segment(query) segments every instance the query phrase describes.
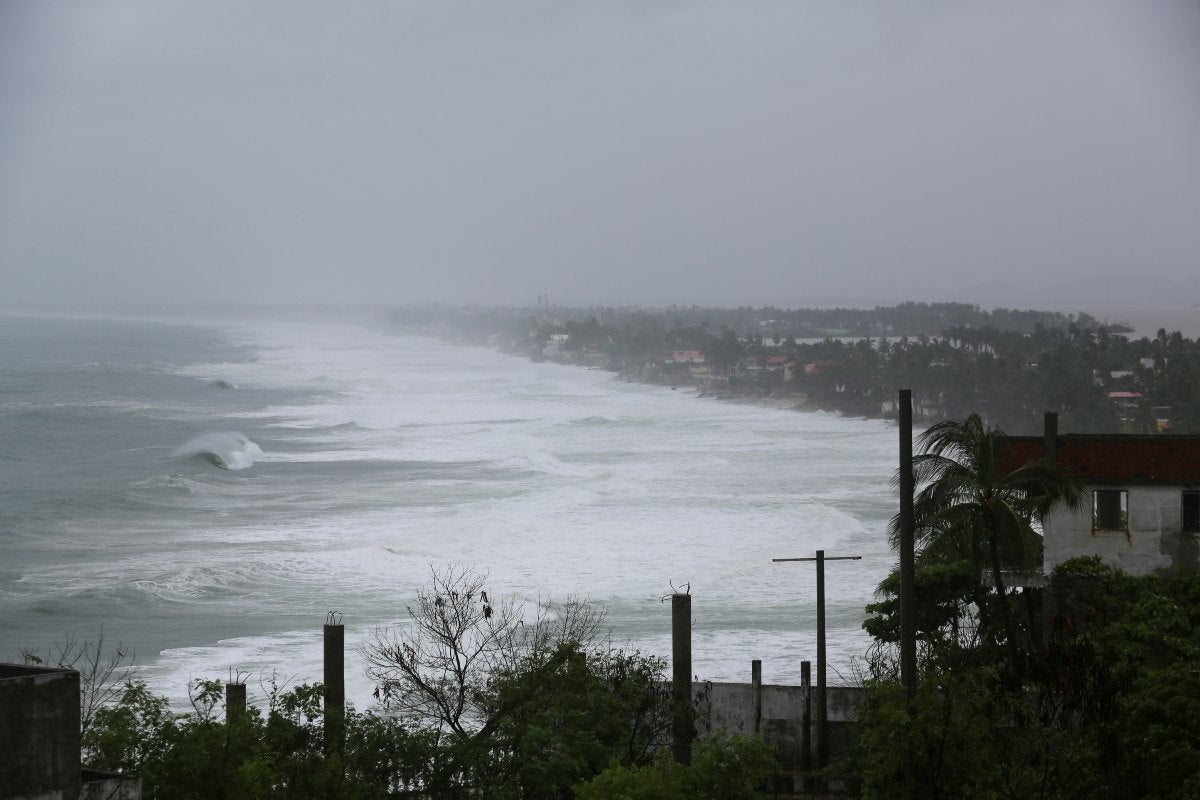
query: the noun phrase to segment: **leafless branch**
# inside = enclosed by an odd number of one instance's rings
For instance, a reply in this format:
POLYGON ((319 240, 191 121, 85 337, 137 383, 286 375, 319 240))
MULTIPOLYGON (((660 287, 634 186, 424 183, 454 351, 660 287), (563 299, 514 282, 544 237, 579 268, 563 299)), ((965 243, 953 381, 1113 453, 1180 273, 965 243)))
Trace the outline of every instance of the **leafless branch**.
POLYGON ((110 649, 107 645, 102 627, 95 638, 80 640, 75 632, 69 631, 65 633, 62 641, 52 646, 45 658, 32 648, 19 649, 25 664, 40 664, 78 671, 80 678, 80 720, 81 734, 86 733, 98 709, 116 702, 137 668, 136 659, 131 650, 121 642, 110 649))
POLYGON ((602 635, 603 613, 573 597, 557 604, 545 598, 521 601, 489 597, 486 587, 487 576, 456 563, 440 570, 432 569, 430 584, 418 591, 415 604, 407 608, 411 619, 404 627, 374 629, 363 649, 368 675, 376 682, 376 697, 391 708, 422 718, 465 737, 486 726, 487 721, 481 702, 490 676, 544 662, 565 645, 590 645, 602 635))

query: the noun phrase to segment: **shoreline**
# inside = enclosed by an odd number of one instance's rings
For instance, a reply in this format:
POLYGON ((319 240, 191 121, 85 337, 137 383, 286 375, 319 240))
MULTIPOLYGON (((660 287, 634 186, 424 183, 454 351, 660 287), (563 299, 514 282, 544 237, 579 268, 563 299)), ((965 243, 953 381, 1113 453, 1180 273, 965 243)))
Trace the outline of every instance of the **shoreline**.
MULTIPOLYGON (((740 392, 727 385, 720 388, 706 387, 703 382, 670 383, 656 380, 647 380, 636 374, 604 366, 550 357, 536 359, 522 353, 501 348, 493 348, 496 352, 515 358, 523 358, 533 363, 546 362, 574 368, 611 373, 614 379, 646 386, 655 386, 693 393, 696 398, 731 404, 751 405, 787 412, 833 414, 843 418, 895 422, 895 415, 870 415, 848 412, 841 409, 822 406, 801 393, 785 394, 750 392, 740 392)), ((452 340, 455 344, 471 344, 452 340)))

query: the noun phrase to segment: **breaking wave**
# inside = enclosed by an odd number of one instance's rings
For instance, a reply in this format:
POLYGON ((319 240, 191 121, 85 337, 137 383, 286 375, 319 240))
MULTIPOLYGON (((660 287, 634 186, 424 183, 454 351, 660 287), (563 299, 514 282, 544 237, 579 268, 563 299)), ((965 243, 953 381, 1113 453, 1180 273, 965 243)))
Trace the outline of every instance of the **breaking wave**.
POLYGON ((171 456, 176 458, 202 456, 218 467, 229 470, 239 470, 251 467, 255 464, 255 460, 265 455, 260 447, 239 432, 208 432, 192 438, 172 451, 171 456))

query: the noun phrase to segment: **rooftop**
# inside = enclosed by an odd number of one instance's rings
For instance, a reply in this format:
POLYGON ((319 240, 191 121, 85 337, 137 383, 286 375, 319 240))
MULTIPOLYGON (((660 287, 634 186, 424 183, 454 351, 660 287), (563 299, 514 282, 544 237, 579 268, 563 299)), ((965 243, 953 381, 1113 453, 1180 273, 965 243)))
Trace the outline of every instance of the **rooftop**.
MULTIPOLYGON (((1055 437, 1055 462, 1079 479, 1089 483, 1122 482, 1162 483, 1200 485, 1200 436, 1162 435, 1076 434, 1055 437)), ((1005 436, 997 450, 997 467, 1007 473, 1044 456, 1044 437, 1005 436)))

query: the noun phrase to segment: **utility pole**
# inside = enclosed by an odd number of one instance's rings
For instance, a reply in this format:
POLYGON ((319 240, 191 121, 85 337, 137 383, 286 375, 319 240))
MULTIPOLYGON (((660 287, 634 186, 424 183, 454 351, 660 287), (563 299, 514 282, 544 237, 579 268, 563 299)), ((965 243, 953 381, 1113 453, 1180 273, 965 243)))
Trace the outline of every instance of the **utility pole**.
POLYGON ((823 770, 828 764, 828 738, 827 699, 826 688, 827 684, 824 568, 825 560, 861 560, 861 556, 840 556, 826 557, 823 550, 817 550, 814 558, 775 558, 771 562, 816 562, 817 592, 817 682, 817 759, 816 770, 823 770))
POLYGON ((912 398, 910 389, 901 389, 899 393, 899 493, 900 497, 899 524, 900 603, 901 619, 901 680, 909 702, 915 697, 916 681, 915 558, 914 485, 912 439, 912 398))
MULTIPOLYGON (((917 683, 915 583, 915 535, 914 502, 915 484, 913 468, 912 429, 912 398, 910 389, 900 389, 898 400, 899 444, 899 555, 900 577, 900 660, 901 682, 906 694, 907 713, 912 717, 917 683)), ((914 786, 913 746, 907 733, 900 743, 901 764, 905 787, 904 797, 910 796, 908 787, 914 786)))

